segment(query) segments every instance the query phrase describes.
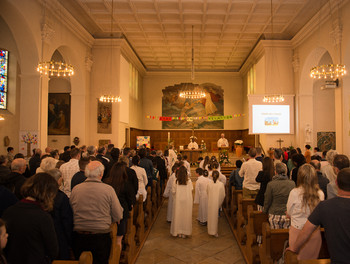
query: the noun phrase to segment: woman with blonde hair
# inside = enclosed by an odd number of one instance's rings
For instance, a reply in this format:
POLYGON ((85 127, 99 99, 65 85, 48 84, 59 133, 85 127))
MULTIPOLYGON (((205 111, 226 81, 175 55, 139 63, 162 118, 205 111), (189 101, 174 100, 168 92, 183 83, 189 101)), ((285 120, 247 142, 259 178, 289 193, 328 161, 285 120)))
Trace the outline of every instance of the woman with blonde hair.
MULTIPOLYGON (((317 175, 314 167, 309 164, 304 164, 299 168, 297 178, 297 187, 293 189, 290 193, 287 204, 287 215, 289 215, 291 219, 291 226, 289 230, 289 245, 292 247, 309 216, 320 201, 324 200, 324 194, 319 188, 317 175)), ((299 252, 298 257, 299 260, 308 259, 317 259, 318 257, 322 241, 320 231, 318 228, 304 245, 299 252)))

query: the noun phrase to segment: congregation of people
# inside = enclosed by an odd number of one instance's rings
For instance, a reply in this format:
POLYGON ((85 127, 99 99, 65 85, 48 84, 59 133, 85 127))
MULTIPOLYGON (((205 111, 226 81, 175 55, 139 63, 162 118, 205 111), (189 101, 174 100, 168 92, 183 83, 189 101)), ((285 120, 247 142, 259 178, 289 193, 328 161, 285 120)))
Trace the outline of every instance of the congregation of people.
POLYGON ((298 260, 314 259, 318 258, 322 243, 320 227, 324 228, 329 252, 332 263, 347 263, 350 256, 350 217, 350 176, 349 159, 346 155, 340 154, 333 150, 321 152, 316 148, 311 153, 311 146, 306 144, 304 154, 300 148, 287 150, 286 148, 280 149, 270 149, 264 158, 260 148, 251 148, 248 153, 249 157, 247 161, 236 160, 236 169, 231 172, 229 184, 237 190, 242 190, 243 199, 255 199, 258 210, 267 214, 269 223, 271 229, 289 229, 288 250, 297 253, 298 260))
POLYGON ((170 234, 175 237, 186 238, 192 235, 193 204, 198 204, 198 224, 207 227, 208 235, 219 237, 219 217, 221 213, 227 185, 243 192, 243 199, 255 199, 258 210, 267 214, 271 229, 289 229, 289 250, 296 252, 299 259, 314 259, 318 257, 322 241, 319 226, 324 227, 331 259, 345 264, 350 255, 350 175, 349 160, 346 155, 339 154, 334 150, 321 152, 316 147, 313 154, 310 146, 306 144, 304 153, 299 149, 270 149, 264 157, 260 148, 250 148, 247 160, 236 160, 236 167, 228 179, 221 171, 221 167, 215 156, 207 156, 200 160, 195 171, 196 181, 194 186, 191 179, 191 167, 186 155, 177 155, 172 145, 164 152, 142 148, 135 150, 126 147, 122 151, 110 144, 106 146, 65 147, 64 152, 47 148, 43 151, 36 148, 28 162, 21 153, 14 155, 14 149, 9 146, 7 155, 0 155, 0 263, 49 263, 55 259, 78 259, 82 251, 92 251, 94 263, 108 263, 111 245, 110 228, 112 223, 118 223, 117 243, 122 249, 129 213, 141 195, 145 203, 147 196, 146 188, 157 180, 164 189, 163 197, 168 198, 168 204, 166 220, 170 225, 170 234))
POLYGON ((84 146, 80 148, 73 146, 65 146, 63 153, 46 147, 45 152, 39 149, 33 150, 33 154, 28 163, 22 153, 14 154, 14 149, 9 146, 7 155, 0 155, 0 232, 1 238, 0 263, 49 263, 53 260, 60 260, 79 259, 80 254, 84 251, 91 251, 94 263, 108 263, 111 245, 110 231, 112 223, 118 223, 117 236, 117 244, 123 249, 123 239, 127 230, 127 219, 132 208, 141 195, 144 202, 147 197, 146 186, 152 186, 152 181, 156 180, 163 184, 168 177, 167 167, 168 159, 164 158, 162 151, 151 151, 143 147, 137 151, 125 147, 122 152, 111 143, 107 146, 84 146))

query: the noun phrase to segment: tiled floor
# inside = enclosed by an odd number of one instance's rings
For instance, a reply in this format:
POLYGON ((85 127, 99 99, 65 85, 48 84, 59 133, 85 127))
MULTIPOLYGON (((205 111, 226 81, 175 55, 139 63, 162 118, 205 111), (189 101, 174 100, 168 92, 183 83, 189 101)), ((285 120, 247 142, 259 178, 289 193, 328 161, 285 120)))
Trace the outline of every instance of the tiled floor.
MULTIPOLYGON (((140 254, 135 264, 159 264, 164 263, 168 264, 175 263, 218 264, 228 263, 231 264, 244 264, 245 262, 224 215, 219 218, 219 238, 207 235, 207 227, 199 225, 196 219, 198 210, 198 205, 194 205, 193 210, 193 229, 192 236, 185 239, 172 237, 170 234, 170 223, 167 223, 166 219, 167 201, 165 201, 140 254)), ((192 178, 193 183, 196 180, 192 178)))

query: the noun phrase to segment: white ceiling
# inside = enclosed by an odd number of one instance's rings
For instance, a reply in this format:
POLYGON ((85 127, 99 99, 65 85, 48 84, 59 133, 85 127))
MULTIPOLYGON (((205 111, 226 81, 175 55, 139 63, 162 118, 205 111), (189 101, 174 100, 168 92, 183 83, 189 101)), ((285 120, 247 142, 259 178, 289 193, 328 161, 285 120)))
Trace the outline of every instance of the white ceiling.
MULTIPOLYGON (((128 41, 148 71, 164 70, 175 71, 187 70, 191 69, 192 30, 193 26, 195 69, 205 71, 238 71, 259 39, 271 39, 271 0, 114 0, 113 37, 123 37, 128 41)), ((323 4, 327 4, 327 0, 273 0, 273 39, 291 39, 320 9, 323 4)), ((110 37, 111 29, 111 20, 112 0, 59 0, 62 4, 94 38, 103 38, 110 37)))

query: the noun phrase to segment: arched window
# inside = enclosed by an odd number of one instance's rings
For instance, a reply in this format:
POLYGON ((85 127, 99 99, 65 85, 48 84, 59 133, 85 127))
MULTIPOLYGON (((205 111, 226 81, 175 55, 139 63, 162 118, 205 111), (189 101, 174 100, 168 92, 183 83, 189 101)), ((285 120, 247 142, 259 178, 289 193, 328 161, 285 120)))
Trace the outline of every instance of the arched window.
POLYGON ((7 91, 8 75, 7 77, 8 71, 8 51, 4 50, 0 50, 0 109, 7 109, 7 91))

